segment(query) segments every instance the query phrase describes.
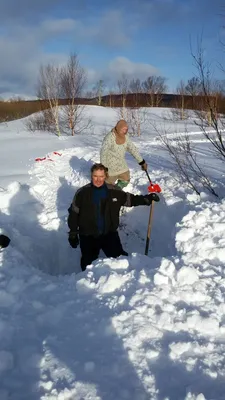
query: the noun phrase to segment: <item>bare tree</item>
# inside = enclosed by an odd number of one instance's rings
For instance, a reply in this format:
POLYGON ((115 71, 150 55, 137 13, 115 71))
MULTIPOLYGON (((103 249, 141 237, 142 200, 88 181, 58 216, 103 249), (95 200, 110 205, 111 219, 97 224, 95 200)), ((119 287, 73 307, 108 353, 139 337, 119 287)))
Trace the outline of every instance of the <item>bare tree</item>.
POLYGON ((142 87, 142 83, 141 83, 140 79, 132 79, 130 82, 129 87, 131 92, 134 93, 142 93, 143 91, 142 87))
POLYGON ((139 106, 140 102, 139 101, 139 94, 144 92, 143 91, 142 84, 140 80, 141 79, 133 79, 132 81, 131 79, 129 86, 130 92, 134 94, 135 98, 135 107, 130 107, 132 108, 127 109, 127 118, 129 126, 129 130, 130 130, 132 135, 136 135, 140 136, 141 135, 141 131, 146 121, 146 112, 142 109, 139 106))
POLYGON ((22 97, 19 96, 15 96, 10 98, 9 97, 8 102, 20 102, 24 100, 22 97))
POLYGON ((56 130, 58 137, 62 133, 60 132, 59 115, 59 99, 61 96, 61 69, 57 66, 49 64, 48 65, 40 67, 38 81, 38 90, 37 97, 47 101, 49 105, 51 113, 47 116, 50 117, 48 122, 49 126, 49 130, 56 130))
POLYGON ((40 99, 45 100, 44 109, 38 114, 31 117, 27 124, 28 129, 32 131, 41 130, 56 131, 58 136, 62 133, 71 134, 79 133, 88 128, 90 124, 90 120, 83 117, 84 106, 79 104, 79 99, 82 97, 84 88, 86 83, 86 72, 80 65, 77 55, 73 52, 70 56, 66 65, 60 67, 49 64, 46 66, 41 66, 40 69, 37 88, 37 97, 40 99), (59 114, 59 104, 64 104, 60 111, 59 114))
POLYGON ((60 81, 62 97, 66 99, 67 103, 63 108, 62 112, 64 124, 63 123, 64 131, 68 129, 73 137, 75 133, 80 133, 80 131, 84 129, 80 127, 84 106, 77 104, 77 99, 81 98, 86 82, 86 72, 80 65, 78 58, 76 54, 71 54, 67 63, 61 70, 61 83, 60 81))
POLYGON ((192 77, 192 78, 188 80, 186 85, 185 88, 185 92, 193 97, 201 94, 202 88, 201 82, 199 78, 197 77, 192 77))
POLYGON ((84 94, 84 98, 85 97, 89 99, 91 99, 95 97, 95 95, 93 91, 89 90, 85 92, 87 93, 84 94))
POLYGON ((109 106, 110 108, 114 107, 114 101, 115 89, 111 87, 110 87, 108 92, 109 94, 109 106))
POLYGON ((187 95, 191 96, 192 105, 192 109, 196 108, 196 97, 202 94, 202 87, 201 82, 199 78, 194 76, 188 80, 186 85, 185 87, 185 91, 187 95))
POLYGON ((117 83, 119 91, 122 97, 122 106, 120 109, 119 113, 121 118, 126 119, 127 117, 127 112, 126 108, 127 102, 127 95, 129 92, 129 81, 126 75, 127 74, 122 74, 121 78, 119 79, 117 83))
POLYGON ((166 82, 166 78, 165 78, 161 76, 149 76, 142 84, 143 89, 149 96, 150 101, 149 105, 152 107, 156 106, 157 107, 159 106, 162 99, 163 94, 166 92, 167 88, 166 82))
POLYGON ((178 179, 185 183, 199 195, 200 195, 200 188, 203 187, 210 192, 214 196, 218 197, 218 195, 215 191, 212 183, 203 169, 197 159, 196 153, 187 131, 183 134, 178 134, 168 135, 166 131, 154 126, 154 130, 155 129, 159 137, 161 142, 162 148, 166 150, 170 156, 172 160, 176 170, 178 179))
POLYGON ((54 130, 53 125, 54 125, 54 121, 52 121, 52 116, 51 109, 47 109, 40 112, 36 113, 29 116, 29 118, 25 119, 24 124, 27 129, 31 132, 40 131, 47 131, 51 132, 54 130))
POLYGON ((204 136, 211 144, 216 152, 217 156, 221 158, 224 162, 225 156, 225 137, 224 133, 225 129, 225 117, 224 113, 219 113, 218 106, 218 100, 221 94, 221 87, 215 79, 213 79, 211 66, 206 62, 204 58, 203 53, 202 43, 200 42, 197 49, 197 53, 195 55, 192 51, 192 56, 194 60, 198 73, 201 84, 204 104, 203 105, 203 111, 201 112, 196 111, 197 118, 196 123, 201 129, 204 136), (213 132, 207 129, 210 127, 213 128, 213 132))
POLYGON ((93 89, 94 94, 95 92, 95 96, 97 96, 98 100, 98 105, 101 106, 102 102, 102 98, 104 90, 106 86, 103 80, 101 78, 96 84, 93 89))
POLYGON ((139 107, 135 107, 131 108, 127 108, 127 121, 129 126, 129 130, 131 133, 131 135, 135 135, 139 136, 141 135, 141 131, 143 127, 146 122, 146 112, 142 109, 139 107))
POLYGON ((178 93, 178 98, 177 102, 176 107, 177 108, 173 109, 173 115, 178 116, 180 117, 178 118, 182 120, 186 119, 187 116, 185 112, 185 101, 186 89, 185 84, 183 80, 181 80, 177 86, 176 91, 177 95, 178 93))
POLYGON ((115 95, 117 91, 115 87, 111 84, 105 84, 105 91, 107 95, 108 99, 107 105, 111 108, 114 108, 115 104, 115 95))
POLYGON ((139 94, 143 92, 142 85, 140 79, 132 79, 129 85, 130 92, 134 94, 135 96, 135 107, 138 107, 139 105, 139 94))

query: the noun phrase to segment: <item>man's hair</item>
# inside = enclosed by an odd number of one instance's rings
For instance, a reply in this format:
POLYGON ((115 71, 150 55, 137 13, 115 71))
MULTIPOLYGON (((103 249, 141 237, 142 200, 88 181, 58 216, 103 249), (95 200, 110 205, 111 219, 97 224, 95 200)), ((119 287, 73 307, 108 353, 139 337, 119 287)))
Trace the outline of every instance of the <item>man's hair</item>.
POLYGON ((91 173, 92 175, 94 171, 100 170, 104 170, 104 171, 107 176, 108 170, 107 166, 106 168, 102 163, 95 163, 91 168, 91 173))

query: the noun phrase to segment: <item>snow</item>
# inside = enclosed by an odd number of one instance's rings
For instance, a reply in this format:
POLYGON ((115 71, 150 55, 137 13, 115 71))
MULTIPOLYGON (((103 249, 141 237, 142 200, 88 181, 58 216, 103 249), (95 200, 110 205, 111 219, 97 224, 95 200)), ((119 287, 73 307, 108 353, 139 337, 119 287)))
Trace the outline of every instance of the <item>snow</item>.
MULTIPOLYGON (((58 138, 45 132, 34 134, 27 133, 21 120, 0 125, 0 230, 11 238, 10 246, 0 252, 0 400, 127 400, 223 400, 225 389, 225 209, 224 199, 216 199, 205 192, 198 196, 185 186, 180 186, 166 154, 160 148, 153 130, 145 129, 141 138, 133 138, 148 163, 150 175, 162 188, 161 202, 155 204, 149 253, 148 257, 144 255, 149 207, 140 207, 124 210, 119 231, 125 249, 130 255, 116 259, 105 258, 104 253, 84 272, 79 271, 80 250, 70 248, 67 239, 68 228, 66 222, 68 208, 76 190, 90 180, 89 170, 93 162, 99 161, 99 147, 104 134, 112 127, 117 118, 116 111, 94 106, 87 108, 87 115, 92 117, 93 127, 89 134, 72 137, 58 138), (44 161, 35 161, 36 157, 47 157, 44 161)), ((134 160, 128 156, 128 161, 131 171, 131 181, 126 190, 138 194, 147 192, 148 182, 134 160)), ((218 192, 223 193, 223 170, 219 161, 215 159, 211 173, 218 181, 218 192)), ((149 111, 149 118, 162 124, 166 109, 149 111)), ((202 159, 208 154, 208 144, 202 141, 197 144, 202 159)), ((200 135, 191 119, 187 127, 193 140, 200 135)), ((176 129, 182 133, 185 128, 177 121, 176 129)))

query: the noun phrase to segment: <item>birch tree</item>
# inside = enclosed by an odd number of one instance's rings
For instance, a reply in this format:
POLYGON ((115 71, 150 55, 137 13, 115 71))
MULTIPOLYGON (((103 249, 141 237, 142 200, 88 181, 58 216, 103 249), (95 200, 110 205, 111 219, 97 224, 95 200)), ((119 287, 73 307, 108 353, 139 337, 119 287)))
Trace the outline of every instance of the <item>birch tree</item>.
POLYGON ((120 93, 122 97, 122 107, 121 107, 119 112, 120 116, 122 119, 126 119, 127 117, 127 108, 126 110, 127 102, 127 95, 129 92, 129 81, 126 75, 127 74, 122 74, 121 78, 117 81, 117 85, 120 93))
POLYGON ((87 77, 85 70, 81 66, 78 59, 77 55, 75 53, 71 54, 67 63, 61 70, 61 78, 60 83, 62 96, 66 99, 67 103, 63 108, 62 112, 63 116, 63 122, 64 130, 68 130, 73 137, 77 133, 79 133, 83 130, 85 125, 84 120, 82 117, 84 110, 84 106, 78 104, 78 101, 82 96, 85 86, 87 77))
POLYGON ((38 83, 38 91, 37 95, 40 99, 48 101, 50 112, 46 111, 45 116, 49 119, 48 122, 49 130, 53 130, 55 129, 58 136, 61 134, 59 120, 59 100, 61 96, 61 71, 60 67, 49 64, 45 66, 41 65, 39 72, 38 83))
POLYGON ((149 105, 152 107, 156 106, 157 107, 159 106, 163 96, 167 89, 166 80, 167 79, 161 76, 150 76, 142 83, 143 91, 148 94, 149 98, 149 105))

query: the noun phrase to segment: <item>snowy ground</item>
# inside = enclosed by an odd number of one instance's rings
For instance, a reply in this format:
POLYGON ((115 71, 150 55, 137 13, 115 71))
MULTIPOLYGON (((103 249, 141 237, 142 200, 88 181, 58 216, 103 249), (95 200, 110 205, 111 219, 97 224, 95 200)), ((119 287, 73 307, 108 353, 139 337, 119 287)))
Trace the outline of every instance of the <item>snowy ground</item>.
MULTIPOLYGON (((161 202, 155 206, 149 257, 144 256, 145 242, 149 209, 145 207, 127 209, 121 220, 120 234, 124 247, 131 256, 116 260, 100 258, 84 273, 80 273, 79 262, 80 252, 69 247, 67 240, 67 211, 75 191, 89 181, 89 171, 93 162, 99 161, 99 148, 103 136, 115 123, 117 116, 113 110, 90 106, 87 111, 93 120, 93 130, 86 136, 59 139, 46 133, 28 135, 21 120, 0 125, 0 228, 11 237, 11 245, 0 253, 0 400, 158 400, 224 400, 225 384, 225 200, 216 200, 205 193, 198 197, 174 180, 175 174, 167 157, 159 147, 154 130, 147 126, 141 139, 133 138, 148 163, 151 176, 162 188, 161 202), (37 163, 34 158, 47 156, 46 160, 37 163)), ((212 177, 217 178, 219 195, 224 195, 224 179, 222 165, 212 155, 193 121, 189 120, 187 127, 198 152, 212 177)), ((146 193, 148 185, 146 177, 129 155, 128 161, 132 174, 131 182, 126 190, 136 193, 146 193)), ((165 110, 157 109, 150 117, 163 129, 183 132, 186 128, 180 123, 173 124, 165 119, 165 110)))

